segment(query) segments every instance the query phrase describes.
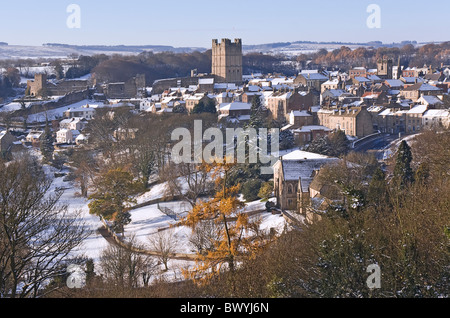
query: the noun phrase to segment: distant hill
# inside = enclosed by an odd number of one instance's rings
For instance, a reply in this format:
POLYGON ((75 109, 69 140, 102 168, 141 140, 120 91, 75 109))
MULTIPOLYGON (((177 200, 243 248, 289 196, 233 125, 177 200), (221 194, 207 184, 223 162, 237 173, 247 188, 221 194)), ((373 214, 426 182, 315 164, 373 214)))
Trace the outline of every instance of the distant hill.
MULTIPOLYGON (((74 54, 89 56, 97 54, 114 55, 112 54, 135 55, 145 52, 162 53, 162 52, 185 53, 199 52, 203 53, 210 49, 201 47, 176 47, 164 45, 74 45, 59 43, 46 43, 41 46, 9 45, 5 42, 0 42, 0 60, 6 59, 29 58, 41 58, 45 59, 54 58, 64 58, 74 54)), ((244 54, 253 53, 261 53, 273 55, 282 55, 293 56, 305 53, 305 54, 315 52, 324 49, 331 51, 344 46, 354 49, 361 47, 401 47, 407 44, 420 45, 415 41, 405 41, 397 43, 384 43, 380 41, 373 41, 365 43, 337 42, 293 41, 295 42, 281 42, 251 45, 246 45, 244 40, 243 50, 244 54)))
POLYGON ((137 46, 131 45, 115 45, 111 46, 101 45, 81 45, 83 46, 75 45, 64 44, 54 43, 47 43, 42 46, 48 47, 61 48, 79 50, 83 51, 110 52, 124 52, 139 53, 147 51, 152 51, 156 53, 162 52, 185 53, 190 53, 196 51, 200 51, 202 52, 207 50, 206 48, 192 47, 181 47, 177 48, 172 46, 158 45, 141 45, 137 46))

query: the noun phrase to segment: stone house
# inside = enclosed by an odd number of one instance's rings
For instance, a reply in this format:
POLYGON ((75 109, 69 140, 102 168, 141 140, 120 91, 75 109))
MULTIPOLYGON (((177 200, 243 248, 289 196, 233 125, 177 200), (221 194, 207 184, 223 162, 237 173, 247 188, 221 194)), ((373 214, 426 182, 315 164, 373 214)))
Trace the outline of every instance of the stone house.
POLYGON ((422 118, 424 113, 428 110, 428 106, 426 105, 417 105, 412 108, 406 112, 405 125, 406 123, 406 133, 414 133, 420 131, 422 128, 422 118))
POLYGON ((372 134, 374 131, 371 114, 367 111, 366 107, 346 107, 331 109, 321 109, 318 113, 319 124, 333 130, 335 129, 344 131, 347 135, 361 138, 372 134))
POLYGON ((442 100, 435 96, 431 95, 422 95, 416 102, 422 105, 426 105, 430 108, 435 108, 437 109, 443 107, 444 103, 442 100))
POLYGON ((256 96, 260 98, 261 100, 263 94, 260 92, 244 92, 241 96, 241 101, 245 103, 252 103, 254 97, 256 96))
POLYGON ((13 145, 17 140, 18 139, 14 136, 8 131, 0 131, 0 155, 4 153, 9 152, 13 146, 13 145))
POLYGON ((308 111, 292 111, 289 115, 289 124, 282 129, 295 129, 299 128, 303 126, 313 125, 314 121, 313 115, 308 111))
POLYGON ((114 138, 117 140, 122 140, 120 141, 131 139, 135 139, 137 134, 139 130, 136 128, 117 128, 113 133, 114 138))
POLYGON ((429 73, 424 76, 424 79, 428 82, 432 82, 436 83, 444 81, 446 77, 444 73, 442 72, 438 72, 436 73, 429 73))
POLYGON ((369 86, 373 82, 366 77, 357 76, 352 78, 352 84, 358 86, 369 86))
POLYGON ((404 86, 404 82, 398 79, 388 79, 384 81, 385 85, 389 87, 392 90, 401 90, 404 86))
POLYGON ((329 80, 325 82, 321 85, 321 93, 323 93, 327 90, 333 90, 342 88, 342 86, 340 80, 336 78, 336 79, 329 80))
POLYGON ((348 74, 351 79, 352 77, 352 79, 356 77, 363 77, 367 76, 367 72, 366 68, 362 67, 356 67, 352 69, 350 69, 348 74))
MULTIPOLYGON (((230 103, 233 101, 234 101, 235 96, 233 92, 223 92, 215 95, 214 98, 216 100, 216 104, 230 103)), ((242 100, 242 101, 247 103, 250 101, 246 101, 242 100)))
POLYGON ((346 96, 343 94, 352 95, 341 89, 328 89, 330 90, 325 90, 321 95, 321 99, 320 104, 323 105, 328 105, 337 104, 341 96, 346 96))
POLYGON ((316 212, 326 212, 328 207, 333 204, 338 203, 342 204, 344 198, 341 191, 335 186, 328 184, 323 183, 320 178, 321 171, 320 170, 311 183, 309 187, 309 205, 305 207, 302 211, 302 213, 308 223, 313 223, 321 220, 321 216, 316 212))
POLYGON ((294 141, 296 146, 302 146, 308 144, 312 141, 314 140, 328 135, 332 130, 326 127, 317 125, 306 125, 308 126, 303 126, 299 128, 295 129, 292 130, 294 137, 294 141))
POLYGON ((392 108, 387 108, 373 115, 373 125, 375 130, 379 130, 383 133, 396 134, 400 133, 404 133, 406 129, 406 114, 407 110, 404 110, 392 108))
POLYGON ((236 119, 240 121, 246 121, 250 120, 251 110, 251 104, 249 103, 237 102, 231 102, 233 103, 228 103, 219 105, 219 119, 223 118, 232 119, 236 119))
POLYGON ((212 101, 213 102, 215 103, 215 100, 207 95, 206 93, 197 93, 195 94, 190 96, 186 98, 185 99, 185 106, 189 113, 190 112, 194 109, 195 105, 196 107, 200 102, 204 102, 202 103, 206 104, 212 101))
POLYGON ((440 88, 426 83, 420 82, 418 82, 413 85, 403 88, 403 89, 401 93, 404 97, 410 99, 414 102, 415 102, 423 95, 431 95, 435 96, 443 94, 443 90, 440 88))
POLYGON ((274 119, 282 121, 284 120, 289 121, 289 114, 293 111, 306 111, 310 109, 314 104, 314 96, 311 92, 307 92, 294 90, 295 91, 279 91, 275 92, 268 97, 267 98, 267 107, 271 112, 274 119))
POLYGON ((366 105, 380 105, 385 104, 389 102, 389 98, 387 92, 385 91, 367 91, 363 94, 362 99, 366 105))
POLYGON ((319 92, 321 92, 322 84, 326 83, 324 82, 330 81, 328 77, 320 73, 301 73, 294 79, 293 83, 296 87, 300 85, 305 87, 312 88, 319 92))
POLYGON ((44 132, 42 131, 32 131, 26 136, 25 140, 26 142, 31 144, 34 147, 39 147, 40 145, 41 137, 43 136, 44 132))

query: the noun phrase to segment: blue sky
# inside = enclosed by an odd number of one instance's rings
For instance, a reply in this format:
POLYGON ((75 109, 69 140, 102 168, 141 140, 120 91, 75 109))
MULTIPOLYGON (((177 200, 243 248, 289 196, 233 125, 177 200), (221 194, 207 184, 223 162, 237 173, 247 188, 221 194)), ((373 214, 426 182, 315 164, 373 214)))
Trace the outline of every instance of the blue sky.
POLYGON ((128 45, 144 45, 148 44, 161 45, 210 47, 212 38, 242 38, 245 44, 255 44, 304 40, 314 41, 365 42, 378 40, 387 43, 405 40, 416 40, 421 42, 450 40, 448 21, 450 13, 450 1, 362 0, 284 0, 280 1, 268 0, 228 0, 224 1, 210 0, 161 0, 157 1, 131 0, 124 1, 86 0, 19 0, 3 2, 0 7, 0 41, 7 42, 11 45, 38 45, 51 42, 84 45, 94 44, 111 45, 123 44, 128 45), (66 22, 69 15, 66 11, 68 4, 78 4, 81 9, 81 29, 68 29, 66 22), (371 29, 367 27, 366 21, 370 14, 366 12, 368 5, 374 3, 381 7, 381 29, 371 29))

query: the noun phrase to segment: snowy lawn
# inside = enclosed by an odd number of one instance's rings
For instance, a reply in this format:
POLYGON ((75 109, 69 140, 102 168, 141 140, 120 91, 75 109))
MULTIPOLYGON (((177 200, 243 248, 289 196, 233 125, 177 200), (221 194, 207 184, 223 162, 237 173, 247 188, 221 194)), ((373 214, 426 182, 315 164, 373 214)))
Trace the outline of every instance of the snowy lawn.
MULTIPOLYGON (((131 215, 131 223, 125 227, 125 239, 130 239, 134 237, 137 243, 144 245, 148 249, 152 249, 150 246, 150 238, 155 236, 160 231, 168 231, 177 241, 175 249, 175 253, 194 254, 194 247, 188 242, 192 231, 189 227, 183 226, 172 226, 177 224, 177 221, 159 210, 157 204, 147 206, 135 209, 130 211, 131 215)), ((79 195, 79 189, 71 182, 67 182, 63 181, 63 177, 54 178, 52 189, 59 187, 66 189, 60 200, 60 204, 67 205, 70 212, 80 211, 82 220, 90 234, 80 247, 73 251, 72 256, 84 256, 93 259, 96 266, 96 270, 99 270, 98 264, 102 253, 109 245, 105 238, 100 235, 96 230, 104 225, 97 216, 89 214, 88 200, 79 195)), ((260 228, 268 231, 273 227, 279 234, 283 231, 286 220, 280 215, 273 215, 267 211, 253 216, 255 218, 260 218, 261 222, 260 228)), ((161 272, 167 279, 174 280, 182 279, 181 270, 194 265, 194 261, 177 260, 173 259, 169 261, 169 271, 162 271, 164 265, 160 265, 161 272)), ((190 205, 182 201, 160 202, 160 208, 167 208, 177 213, 178 220, 186 214, 190 209, 190 205)), ((158 198, 162 198, 164 193, 162 185, 158 184, 153 187, 150 191, 140 196, 138 202, 144 202, 158 198)), ((263 210, 265 207, 265 202, 255 201, 247 204, 243 211, 248 212, 258 210, 263 210)), ((52 177, 57 170, 48 166, 44 166, 47 174, 52 177)))

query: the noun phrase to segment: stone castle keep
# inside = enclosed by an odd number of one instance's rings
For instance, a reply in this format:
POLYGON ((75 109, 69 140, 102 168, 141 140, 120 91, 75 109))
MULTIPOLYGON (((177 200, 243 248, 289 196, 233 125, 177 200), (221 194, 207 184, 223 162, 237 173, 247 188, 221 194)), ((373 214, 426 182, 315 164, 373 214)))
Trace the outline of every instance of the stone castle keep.
POLYGON ((153 92, 161 93, 166 89, 173 87, 177 87, 181 86, 186 87, 192 85, 199 85, 199 92, 205 92, 214 89, 214 84, 221 83, 238 84, 238 85, 243 83, 243 64, 242 39, 235 39, 233 43, 228 39, 223 39, 219 42, 216 38, 212 42, 212 69, 211 73, 205 76, 197 76, 195 72, 191 72, 191 76, 173 78, 171 79, 163 79, 155 81, 152 86, 153 88, 153 92), (208 79, 211 87, 205 84, 208 79))
POLYGON ((215 75, 219 82, 234 83, 242 83, 242 73, 243 69, 242 64, 242 43, 241 39, 235 39, 233 43, 228 39, 222 39, 220 43, 215 38, 212 42, 212 74, 215 75))

